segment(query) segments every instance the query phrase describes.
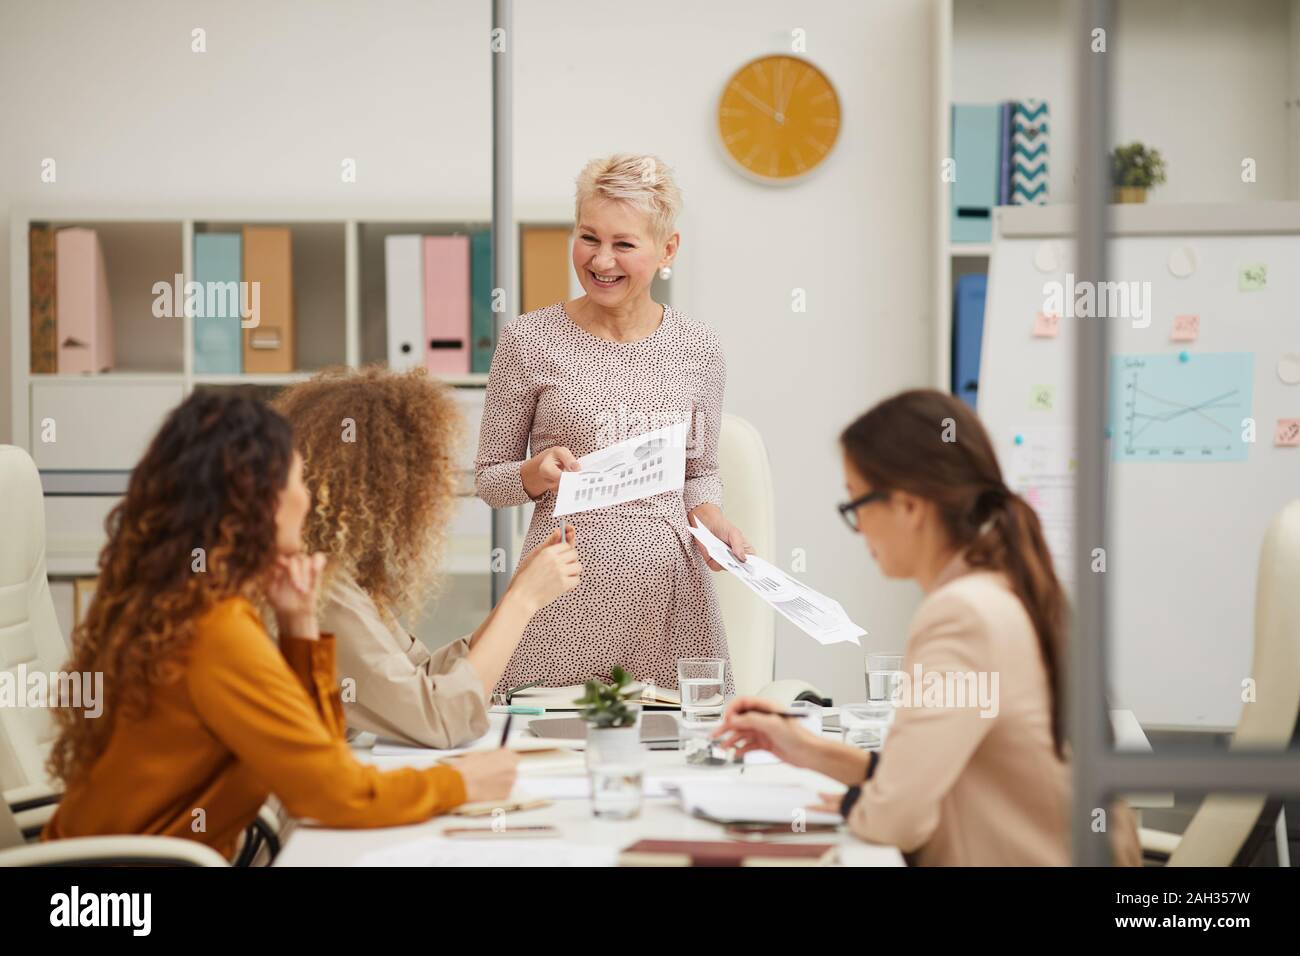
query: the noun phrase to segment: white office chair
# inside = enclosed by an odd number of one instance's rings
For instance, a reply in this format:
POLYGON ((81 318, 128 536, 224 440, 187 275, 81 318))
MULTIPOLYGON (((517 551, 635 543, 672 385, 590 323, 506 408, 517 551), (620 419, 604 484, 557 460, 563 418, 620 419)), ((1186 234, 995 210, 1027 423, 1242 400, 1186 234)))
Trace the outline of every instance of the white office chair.
MULTIPOLYGON (((1283 749, 1300 740, 1300 512, 1300 499, 1285 506, 1271 524, 1261 547, 1256 597, 1254 657, 1251 674, 1255 682, 1255 701, 1245 704, 1229 749, 1283 749)), ((1289 858, 1286 828, 1280 797, 1212 795, 1206 797, 1181 836, 1145 828, 1139 830, 1144 852, 1157 858, 1166 855, 1169 866, 1222 866, 1247 864, 1272 831, 1276 833, 1280 861, 1285 865, 1289 858)))
MULTIPOLYGON (((59 629, 46 576, 44 506, 41 482, 34 462, 22 448, 0 444, 0 527, 5 531, 0 543, 0 670, 15 673, 24 664, 28 673, 61 671, 67 657, 67 646, 59 629)), ((50 711, 42 707, 0 708, 0 789, 4 792, 6 808, 15 805, 21 830, 40 829, 57 801, 57 789, 49 781, 43 767, 56 729, 50 711)))
POLYGON ((172 837, 150 836, 102 836, 64 839, 45 843, 29 844, 24 841, 21 828, 5 801, 0 800, 0 867, 153 865, 162 866, 228 866, 227 861, 216 851, 195 841, 172 837))
MULTIPOLYGON (((723 413, 720 428, 719 472, 724 490, 724 512, 728 520, 741 529, 757 553, 775 562, 774 498, 770 465, 762 438, 753 425, 739 416, 723 413)), ((718 573, 713 576, 729 646, 734 683, 738 694, 753 694, 772 680, 774 668, 775 612, 728 573, 718 573)))

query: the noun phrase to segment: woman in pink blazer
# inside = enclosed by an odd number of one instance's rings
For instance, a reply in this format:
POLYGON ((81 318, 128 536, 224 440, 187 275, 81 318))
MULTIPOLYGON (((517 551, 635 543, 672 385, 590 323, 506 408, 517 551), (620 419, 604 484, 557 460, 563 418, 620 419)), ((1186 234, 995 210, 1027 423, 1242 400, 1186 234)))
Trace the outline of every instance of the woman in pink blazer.
POLYGON ((915 579, 926 595, 915 615, 906 644, 895 718, 882 751, 869 753, 814 734, 770 712, 778 708, 758 697, 733 699, 717 735, 738 751, 769 750, 790 764, 815 769, 850 786, 835 802, 856 836, 901 848, 912 863, 927 865, 1064 865, 1070 861, 1069 813, 1086 813, 1101 824, 1097 839, 1109 838, 1116 863, 1141 864, 1133 813, 1120 801, 1101 812, 1072 805, 1061 702, 1066 604, 1035 511, 1005 485, 990 440, 977 418, 960 400, 933 390, 917 390, 896 395, 860 417, 840 436, 849 501, 838 507, 887 577, 915 579))

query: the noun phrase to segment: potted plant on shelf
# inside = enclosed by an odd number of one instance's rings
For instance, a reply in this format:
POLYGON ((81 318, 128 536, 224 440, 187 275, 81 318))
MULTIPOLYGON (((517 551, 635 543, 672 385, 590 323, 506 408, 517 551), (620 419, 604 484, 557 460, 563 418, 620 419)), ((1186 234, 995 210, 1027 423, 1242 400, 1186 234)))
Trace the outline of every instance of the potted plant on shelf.
POLYGON ((1166 172, 1163 158, 1158 150, 1150 149, 1140 142, 1134 142, 1124 146, 1117 146, 1111 153, 1111 165, 1114 202, 1120 203, 1141 203, 1146 201, 1147 190, 1166 182, 1166 172))
POLYGON ((641 704, 639 699, 643 688, 624 668, 616 666, 611 670, 612 685, 594 680, 585 682, 583 695, 575 701, 580 707, 580 715, 588 725, 585 758, 591 789, 593 811, 596 816, 623 819, 635 817, 640 811, 644 754, 640 739, 641 704))

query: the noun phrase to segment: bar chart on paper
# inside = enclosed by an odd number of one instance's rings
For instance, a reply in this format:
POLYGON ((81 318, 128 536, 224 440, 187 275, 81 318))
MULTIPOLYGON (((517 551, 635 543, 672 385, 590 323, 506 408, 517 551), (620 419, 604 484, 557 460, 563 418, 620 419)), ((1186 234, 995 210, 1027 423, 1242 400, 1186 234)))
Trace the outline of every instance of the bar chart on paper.
POLYGON ((580 458, 581 472, 562 472, 553 515, 559 517, 630 501, 684 487, 688 422, 681 422, 634 437, 580 458))
POLYGON ((1243 421, 1252 415, 1253 354, 1244 352, 1222 353, 1119 355, 1112 357, 1112 403, 1113 453, 1114 461, 1244 461, 1248 456, 1249 443, 1243 437, 1243 421))

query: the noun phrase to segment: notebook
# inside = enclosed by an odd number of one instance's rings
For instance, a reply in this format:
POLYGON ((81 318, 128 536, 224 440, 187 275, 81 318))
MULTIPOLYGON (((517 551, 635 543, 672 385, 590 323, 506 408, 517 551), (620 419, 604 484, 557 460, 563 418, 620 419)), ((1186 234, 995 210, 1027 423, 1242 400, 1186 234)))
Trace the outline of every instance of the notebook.
POLYGON ((837 855, 837 845, 821 843, 801 843, 704 841, 656 839, 645 839, 628 846, 618 855, 619 866, 686 866, 709 867, 770 866, 821 866, 833 863, 837 855))
MULTIPOLYGON (((529 731, 538 737, 554 740, 585 740, 587 736, 587 723, 583 718, 576 716, 535 718, 528 723, 529 731)), ((662 713, 644 713, 641 718, 640 739, 643 744, 677 743, 680 735, 675 715, 662 713)))

